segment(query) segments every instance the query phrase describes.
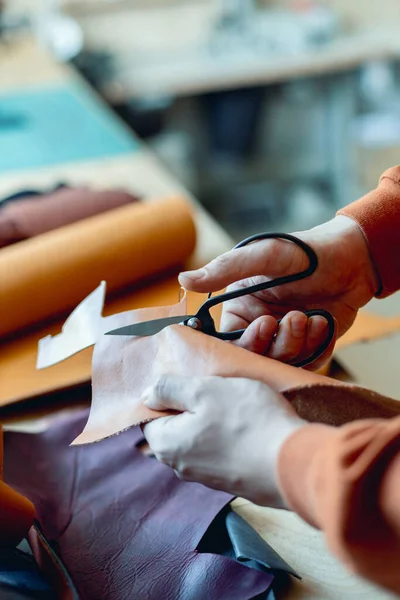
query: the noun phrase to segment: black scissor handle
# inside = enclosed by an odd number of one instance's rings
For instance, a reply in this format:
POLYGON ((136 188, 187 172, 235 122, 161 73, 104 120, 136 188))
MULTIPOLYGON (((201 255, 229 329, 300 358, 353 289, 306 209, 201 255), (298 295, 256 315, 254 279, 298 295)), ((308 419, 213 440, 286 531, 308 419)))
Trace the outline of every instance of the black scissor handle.
MULTIPOLYGON (((324 342, 315 353, 303 360, 295 363, 290 363, 296 367, 303 367, 312 363, 322 356, 326 351, 335 337, 336 326, 335 325, 335 321, 331 313, 322 309, 316 309, 318 310, 302 311, 308 318, 316 316, 322 316, 327 320, 328 326, 328 333, 324 342)), ((246 330, 243 329, 230 332, 218 332, 218 338, 227 341, 234 341, 240 339, 246 330)), ((280 324, 282 320, 278 320, 278 324, 280 324)))
MULTIPOLYGON (((314 250, 307 244, 298 238, 292 235, 284 233, 261 233, 248 238, 236 245, 233 250, 244 247, 254 242, 269 239, 282 239, 293 243, 302 249, 309 259, 309 266, 304 270, 300 272, 276 278, 272 280, 244 288, 218 295, 213 297, 209 293, 209 298, 202 306, 196 316, 201 320, 205 332, 215 336, 222 340, 231 341, 239 339, 244 333, 246 329, 229 332, 216 332, 213 320, 210 314, 210 309, 221 303, 241 297, 277 287, 278 286, 302 280, 312 275, 318 269, 318 257, 314 250)), ((328 334, 326 340, 312 356, 292 365, 298 367, 304 367, 321 357, 326 351, 332 342, 335 336, 335 321, 333 317, 329 312, 322 309, 307 311, 302 311, 307 317, 318 316, 322 316, 327 320, 328 326, 328 334)))

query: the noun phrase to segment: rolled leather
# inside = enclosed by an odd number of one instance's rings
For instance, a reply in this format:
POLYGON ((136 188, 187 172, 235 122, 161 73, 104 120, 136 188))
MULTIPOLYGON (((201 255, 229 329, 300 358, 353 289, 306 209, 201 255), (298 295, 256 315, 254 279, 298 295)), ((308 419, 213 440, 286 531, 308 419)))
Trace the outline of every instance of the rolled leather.
POLYGON ((195 248, 196 235, 191 206, 185 199, 178 197, 163 200, 124 206, 4 248, 0 252, 0 336, 10 335, 61 314, 73 308, 105 278, 110 292, 116 292, 144 279, 164 272, 183 263, 195 248))
POLYGON ((93 190, 87 187, 74 187, 62 186, 48 193, 37 194, 27 191, 27 195, 19 195, 11 201, 0 202, 0 248, 44 233, 61 227, 122 206, 136 202, 138 199, 130 193, 120 190, 93 190))

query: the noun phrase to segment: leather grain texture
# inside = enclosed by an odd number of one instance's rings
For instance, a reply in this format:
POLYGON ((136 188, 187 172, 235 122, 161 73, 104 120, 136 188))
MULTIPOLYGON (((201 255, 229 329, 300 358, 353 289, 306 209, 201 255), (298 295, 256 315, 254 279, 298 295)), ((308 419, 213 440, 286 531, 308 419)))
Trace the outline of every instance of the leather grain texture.
POLYGON ((202 485, 180 481, 172 470, 153 459, 143 455, 136 445, 144 438, 141 430, 136 428, 99 443, 83 447, 68 447, 70 443, 82 428, 87 418, 86 412, 58 421, 46 432, 36 435, 7 433, 5 437, 5 479, 34 502, 43 532, 58 550, 58 554, 70 574, 82 600, 125 600, 129 599, 168 600, 248 600, 268 591, 273 579, 271 575, 247 567, 229 558, 210 553, 198 553, 196 548, 214 519, 232 498, 227 494, 210 490, 202 485))

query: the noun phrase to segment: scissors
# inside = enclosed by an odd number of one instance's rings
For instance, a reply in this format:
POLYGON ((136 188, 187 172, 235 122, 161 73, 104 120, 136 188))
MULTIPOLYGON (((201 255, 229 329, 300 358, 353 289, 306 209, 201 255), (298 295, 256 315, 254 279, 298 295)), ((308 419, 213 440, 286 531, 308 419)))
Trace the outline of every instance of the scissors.
MULTIPOLYGON (((224 293, 213 297, 210 292, 207 300, 194 315, 177 316, 153 320, 123 327, 106 333, 105 335, 126 336, 152 336, 169 326, 176 324, 181 324, 222 340, 229 341, 239 340, 244 333, 245 329, 228 332, 220 332, 216 330, 215 324, 210 312, 212 308, 224 302, 286 284, 299 281, 311 276, 318 269, 318 258, 314 250, 307 244, 293 235, 282 233, 262 233, 250 237, 236 245, 233 250, 241 248, 258 241, 269 239, 281 239, 291 242, 303 250, 309 261, 309 265, 304 271, 280 277, 244 288, 224 293)), ((298 367, 303 367, 313 362, 323 355, 330 345, 335 335, 335 322, 333 317, 329 312, 322 309, 303 311, 307 317, 320 316, 324 317, 328 324, 328 334, 326 339, 317 351, 309 357, 292 365, 298 367)))

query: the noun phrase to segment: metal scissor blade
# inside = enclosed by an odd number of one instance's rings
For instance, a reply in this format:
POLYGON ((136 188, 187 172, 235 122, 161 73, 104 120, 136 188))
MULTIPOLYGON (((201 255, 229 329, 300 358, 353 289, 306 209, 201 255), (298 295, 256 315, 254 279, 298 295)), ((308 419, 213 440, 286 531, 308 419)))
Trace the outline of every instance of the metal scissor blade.
POLYGON ((181 323, 193 317, 189 315, 178 316, 154 320, 130 325, 107 332, 105 335, 126 336, 151 336, 156 334, 168 326, 181 323))

